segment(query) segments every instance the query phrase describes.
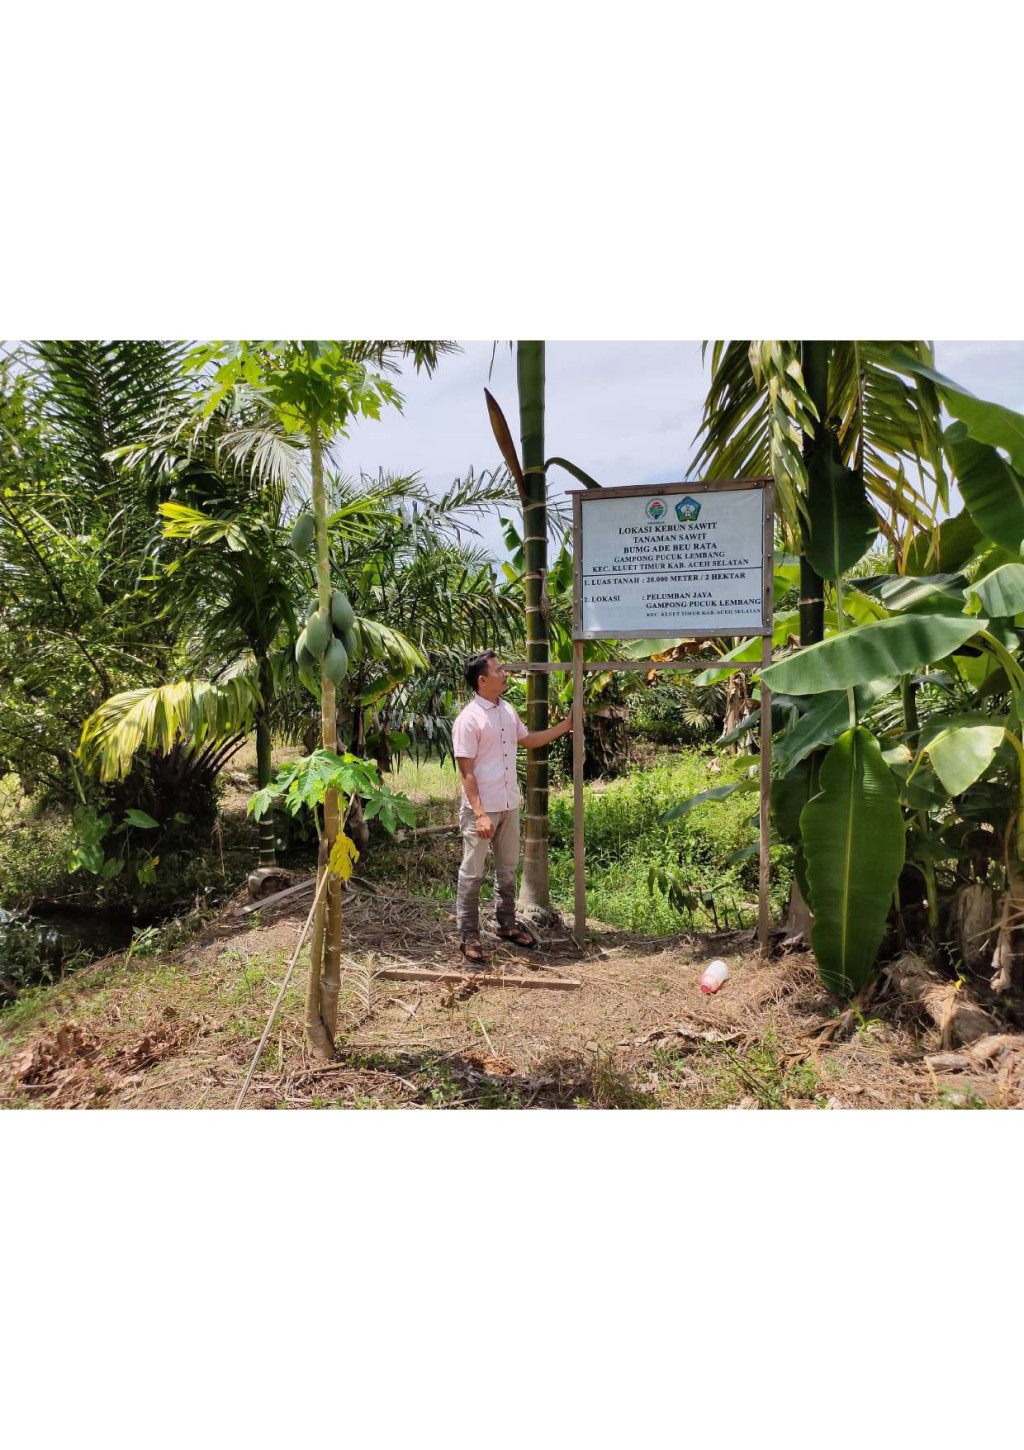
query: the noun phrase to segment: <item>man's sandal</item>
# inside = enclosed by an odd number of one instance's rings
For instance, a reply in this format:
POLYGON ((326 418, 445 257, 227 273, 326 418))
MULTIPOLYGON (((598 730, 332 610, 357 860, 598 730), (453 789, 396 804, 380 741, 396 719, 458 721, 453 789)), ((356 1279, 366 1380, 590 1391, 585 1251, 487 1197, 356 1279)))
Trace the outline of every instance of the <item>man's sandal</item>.
POLYGON ((498 928, 496 935, 502 940, 510 942, 527 950, 533 950, 538 948, 540 944, 538 940, 529 929, 518 923, 514 928, 498 928))
POLYGON ((460 942, 459 949, 462 955, 472 964, 485 964, 491 960, 491 954, 485 952, 480 939, 468 939, 460 942))

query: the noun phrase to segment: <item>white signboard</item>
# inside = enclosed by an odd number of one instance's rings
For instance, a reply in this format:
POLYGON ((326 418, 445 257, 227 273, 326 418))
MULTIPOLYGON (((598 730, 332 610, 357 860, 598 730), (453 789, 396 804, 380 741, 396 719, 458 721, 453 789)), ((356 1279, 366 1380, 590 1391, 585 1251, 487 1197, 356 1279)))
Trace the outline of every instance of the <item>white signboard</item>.
POLYGON ((674 485, 647 491, 641 488, 589 490, 576 496, 579 560, 577 638, 760 634, 764 626, 765 487, 690 488, 674 485))

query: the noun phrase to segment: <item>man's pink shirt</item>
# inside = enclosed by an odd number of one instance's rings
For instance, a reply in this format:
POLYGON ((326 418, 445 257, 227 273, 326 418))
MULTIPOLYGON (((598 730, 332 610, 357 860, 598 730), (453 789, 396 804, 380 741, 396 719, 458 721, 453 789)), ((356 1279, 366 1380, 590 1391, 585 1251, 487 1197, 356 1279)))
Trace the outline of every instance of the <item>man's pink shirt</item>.
MULTIPOLYGON (((455 719, 452 735, 454 756, 474 760, 474 772, 483 808, 487 813, 518 809, 520 797, 516 772, 516 754, 518 743, 528 732, 516 710, 504 700, 490 702, 477 694, 455 719)), ((464 806, 469 804, 463 789, 462 802, 464 806)))

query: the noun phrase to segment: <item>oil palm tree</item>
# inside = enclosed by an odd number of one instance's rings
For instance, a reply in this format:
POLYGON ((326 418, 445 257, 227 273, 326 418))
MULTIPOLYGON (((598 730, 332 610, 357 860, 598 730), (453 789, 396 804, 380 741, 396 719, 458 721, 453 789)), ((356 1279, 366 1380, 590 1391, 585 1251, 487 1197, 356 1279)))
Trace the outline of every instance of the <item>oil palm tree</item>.
POLYGON ((138 478, 124 479, 109 453, 165 420, 185 414, 187 391, 179 345, 157 341, 59 341, 17 344, 0 370, 0 608, 2 618, 0 751, 30 783, 37 780, 55 795, 77 799, 69 741, 76 739, 86 716, 112 691, 158 678, 168 645, 166 629, 155 618, 143 567, 159 490, 138 478))

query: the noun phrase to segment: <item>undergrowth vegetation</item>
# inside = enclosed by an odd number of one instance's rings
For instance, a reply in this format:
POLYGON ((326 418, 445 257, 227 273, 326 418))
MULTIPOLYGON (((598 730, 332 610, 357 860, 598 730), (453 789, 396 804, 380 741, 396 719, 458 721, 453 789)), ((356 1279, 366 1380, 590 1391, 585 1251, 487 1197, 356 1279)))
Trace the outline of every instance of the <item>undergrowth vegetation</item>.
MULTIPOLYGON (((612 926, 654 936, 688 930, 754 926, 757 911, 756 796, 746 792, 693 808, 685 817, 664 824, 659 817, 682 799, 743 778, 758 767, 755 757, 667 747, 656 751, 616 781, 587 784, 584 797, 588 916, 612 926), (652 868, 697 901, 692 910, 682 908, 651 878, 652 868)), ((460 852, 458 835, 427 837, 419 849, 375 841, 365 873, 382 882, 397 879, 411 893, 450 899, 454 895, 460 852)), ((421 825, 443 824, 456 818, 459 783, 452 767, 431 762, 418 766, 406 761, 395 783, 417 803, 421 825)), ((550 803, 550 864, 552 897, 563 913, 571 913, 573 894, 573 844, 572 793, 568 787, 552 792, 550 803)), ((784 915, 791 879, 791 851, 779 846, 772 853, 771 905, 774 916, 784 915)))

